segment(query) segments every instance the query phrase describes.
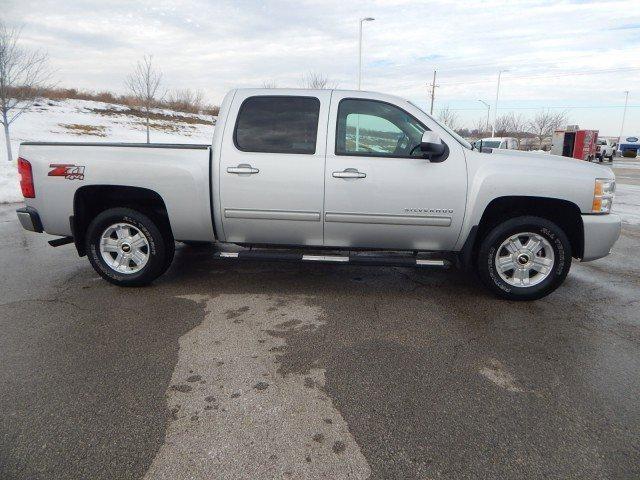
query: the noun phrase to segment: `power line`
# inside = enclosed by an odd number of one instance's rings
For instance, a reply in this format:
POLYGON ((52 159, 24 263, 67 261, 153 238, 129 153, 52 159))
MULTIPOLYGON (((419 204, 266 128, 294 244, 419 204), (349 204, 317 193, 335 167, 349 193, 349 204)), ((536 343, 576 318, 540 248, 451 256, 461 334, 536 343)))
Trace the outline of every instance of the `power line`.
MULTIPOLYGON (((614 109, 624 108, 624 105, 599 105, 595 106, 548 106, 526 107, 502 107, 501 110, 529 110, 552 109, 597 109, 616 108, 614 109)), ((484 109, 478 108, 450 108, 450 110, 455 111, 484 111, 484 109)), ((640 108, 640 105, 627 105, 626 109, 627 108, 640 108)))
MULTIPOLYGON (((608 73, 615 73, 636 71, 640 70, 640 67, 618 67, 618 68, 595 70, 584 72, 567 72, 551 74, 527 75, 523 75, 507 76, 509 80, 527 79, 544 78, 553 78, 571 76, 587 76, 608 73)), ((488 83, 493 83, 494 79, 486 79, 484 80, 458 81, 456 82, 446 82, 441 86, 462 85, 488 83)))

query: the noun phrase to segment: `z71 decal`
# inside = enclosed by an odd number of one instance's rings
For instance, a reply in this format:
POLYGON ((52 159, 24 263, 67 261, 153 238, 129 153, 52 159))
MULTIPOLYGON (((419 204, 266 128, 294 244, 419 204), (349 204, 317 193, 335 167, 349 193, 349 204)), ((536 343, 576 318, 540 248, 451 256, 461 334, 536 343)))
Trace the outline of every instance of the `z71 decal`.
POLYGON ((69 180, 84 180, 84 166, 79 166, 71 164, 50 164, 51 171, 49 171, 48 176, 56 176, 63 177, 69 180))

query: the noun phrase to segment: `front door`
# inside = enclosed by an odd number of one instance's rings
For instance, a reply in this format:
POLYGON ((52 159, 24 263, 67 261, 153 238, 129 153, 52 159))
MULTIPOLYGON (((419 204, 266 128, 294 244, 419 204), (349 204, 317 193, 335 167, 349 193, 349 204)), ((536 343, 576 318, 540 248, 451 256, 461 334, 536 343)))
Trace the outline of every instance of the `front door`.
POLYGON ((325 246, 360 247, 412 250, 452 250, 460 232, 466 203, 467 173, 463 147, 430 118, 408 102, 401 105, 385 102, 370 98, 365 93, 333 92, 328 138, 325 177, 325 246), (448 147, 448 156, 442 163, 433 163, 423 157, 419 147, 422 134, 426 129, 434 130, 442 136, 448 147))
POLYGON ((229 118, 237 119, 234 125, 226 125, 222 145, 219 183, 223 234, 227 242, 259 244, 322 245, 323 235, 321 216, 323 204, 325 143, 330 91, 311 91, 306 96, 287 95, 285 91, 278 91, 277 95, 256 91, 238 90, 230 107, 229 118))

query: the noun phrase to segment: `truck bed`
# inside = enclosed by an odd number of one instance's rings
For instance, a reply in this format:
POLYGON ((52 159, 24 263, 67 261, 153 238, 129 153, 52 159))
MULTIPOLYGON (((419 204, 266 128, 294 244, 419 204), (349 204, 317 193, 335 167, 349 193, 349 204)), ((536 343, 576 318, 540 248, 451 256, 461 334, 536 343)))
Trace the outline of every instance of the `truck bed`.
POLYGON ((71 236, 70 218, 74 213, 74 200, 81 191, 87 194, 100 191, 96 187, 111 185, 145 188, 158 193, 164 201, 174 237, 178 240, 212 241, 214 237, 211 213, 210 145, 194 144, 158 144, 79 142, 26 142, 21 144, 19 156, 31 162, 35 187, 35 198, 25 200, 26 204, 36 209, 40 214, 44 231, 52 235, 71 236))

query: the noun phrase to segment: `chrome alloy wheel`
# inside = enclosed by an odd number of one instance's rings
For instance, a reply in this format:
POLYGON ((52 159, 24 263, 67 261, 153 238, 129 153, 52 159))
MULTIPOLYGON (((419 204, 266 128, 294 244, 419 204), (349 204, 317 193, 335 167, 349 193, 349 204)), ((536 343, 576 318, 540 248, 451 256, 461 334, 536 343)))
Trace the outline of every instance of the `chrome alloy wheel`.
POLYGON ((100 241, 100 252, 103 259, 110 268, 120 273, 129 274, 133 274, 142 270, 149 260, 150 249, 148 239, 139 229, 128 223, 117 223, 110 226, 102 233, 100 241))
POLYGON ((510 285, 518 287, 530 287, 538 284, 546 279, 553 270, 554 262, 554 254, 553 249, 549 241, 540 235, 527 232, 512 235, 502 243, 496 252, 495 261, 495 266, 498 273, 503 280, 510 285))

